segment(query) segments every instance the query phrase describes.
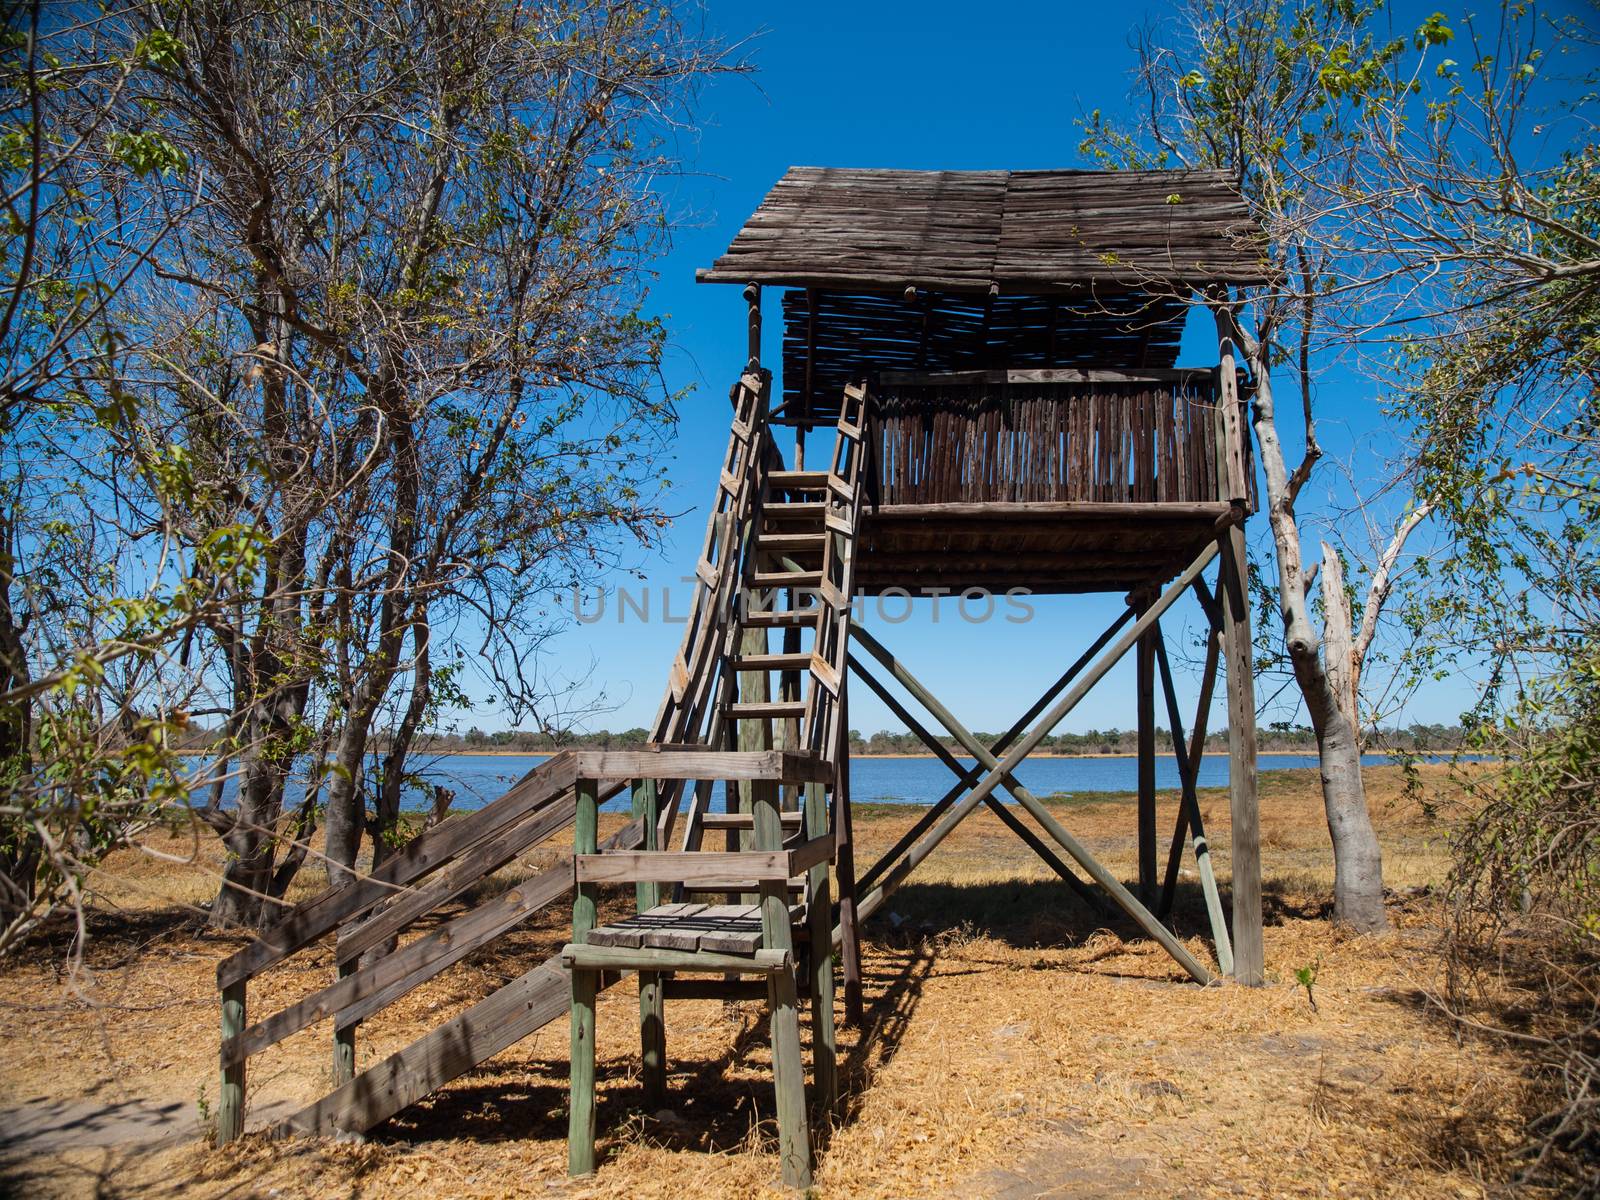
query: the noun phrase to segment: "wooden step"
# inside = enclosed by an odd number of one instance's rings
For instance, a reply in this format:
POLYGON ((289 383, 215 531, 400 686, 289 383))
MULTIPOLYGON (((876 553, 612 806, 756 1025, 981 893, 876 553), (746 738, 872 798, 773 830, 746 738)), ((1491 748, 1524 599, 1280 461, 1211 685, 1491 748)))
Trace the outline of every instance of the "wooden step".
POLYGON ((817 588, 822 580, 822 571, 797 571, 755 572, 750 579, 754 587, 759 589, 782 588, 817 588))
POLYGON ((731 703, 725 706, 725 715, 731 719, 770 719, 801 718, 806 714, 807 704, 802 701, 776 701, 766 702, 731 703))
MULTIPOLYGON (((754 828, 754 814, 745 812, 721 813, 706 812, 700 817, 702 828, 709 830, 716 829, 722 830, 731 829, 743 830, 754 828)), ((804 813, 798 811, 780 813, 781 822, 785 830, 799 828, 803 822, 804 813)))
POLYGON ((757 544, 762 549, 778 551, 811 550, 820 550, 826 542, 827 534, 823 531, 807 531, 805 532, 763 532, 758 535, 757 544))
POLYGON ((816 604, 800 609, 786 609, 750 610, 745 612, 739 620, 743 626, 755 628, 767 628, 814 624, 824 609, 816 604))
MULTIPOLYGON (((754 893, 759 891, 761 885, 758 881, 746 879, 730 879, 726 880, 698 881, 684 886, 684 895, 739 893, 754 893)), ((788 883, 788 888, 791 893, 797 895, 803 894, 807 887, 807 877, 802 875, 791 878, 788 883)))
POLYGON ((827 487, 829 475, 828 471, 804 470, 780 470, 770 472, 768 476, 770 486, 777 489, 809 491, 822 490, 827 487))
POLYGON ((736 655, 732 661, 736 670, 747 671, 765 671, 804 670, 810 667, 812 655, 808 652, 736 655))
POLYGON ((769 502, 762 507, 763 517, 782 519, 806 519, 817 520, 825 515, 829 507, 827 501, 800 501, 796 502, 769 502))

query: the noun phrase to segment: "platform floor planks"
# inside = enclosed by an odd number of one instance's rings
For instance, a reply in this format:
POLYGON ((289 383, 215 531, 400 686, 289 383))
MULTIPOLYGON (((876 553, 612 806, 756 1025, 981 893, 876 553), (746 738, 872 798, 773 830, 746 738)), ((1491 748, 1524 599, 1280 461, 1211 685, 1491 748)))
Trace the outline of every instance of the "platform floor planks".
MULTIPOLYGON (((752 954, 763 945, 760 909, 756 904, 717 905, 686 902, 661 905, 646 912, 591 930, 585 940, 590 945, 746 954, 752 954)), ((804 914, 804 906, 796 905, 790 908, 791 920, 800 921, 804 914)))

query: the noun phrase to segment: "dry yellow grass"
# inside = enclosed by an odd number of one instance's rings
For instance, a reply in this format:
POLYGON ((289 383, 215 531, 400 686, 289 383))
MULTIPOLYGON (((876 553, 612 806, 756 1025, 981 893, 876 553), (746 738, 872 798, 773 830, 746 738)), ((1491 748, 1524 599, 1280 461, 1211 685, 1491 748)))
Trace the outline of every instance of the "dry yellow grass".
MULTIPOLYGON (((896 919, 874 922, 866 945, 867 1026, 840 1029, 847 1101, 820 1148, 816 1191, 827 1196, 1002 1195, 1476 1196, 1503 1173, 1523 1091, 1514 1064, 1475 1044, 1458 1044, 1422 999, 1435 976, 1433 903, 1425 889, 1443 874, 1441 831, 1401 789, 1398 768, 1368 772, 1394 900, 1395 934, 1382 940, 1340 938, 1322 918, 1332 872, 1314 775, 1267 774, 1262 789, 1269 981, 1265 989, 1198 988, 1129 925, 1103 926, 989 814, 976 814, 889 904, 896 919), (1293 972, 1316 964, 1315 1011, 1293 972)), ((250 1138, 230 1148, 106 1146, 41 1155, 14 1167, 28 1192, 41 1195, 486 1196, 548 1191, 573 1196, 747 1196, 774 1189, 769 1058, 761 1005, 684 1002, 668 1010, 672 1109, 641 1111, 634 990, 626 983, 604 994, 599 1007, 601 1170, 589 1180, 564 1180, 566 1025, 559 1021, 380 1129, 366 1145, 250 1138)), ((210 890, 193 872, 125 855, 108 867, 86 981, 59 977, 60 946, 44 946, 0 972, 7 1036, 0 1054, 0 1101, 215 1097, 215 960, 238 942, 185 928, 180 907, 210 890)), ((361 1065, 374 1061, 535 962, 565 937, 567 913, 557 909, 408 997, 360 1031, 361 1065)), ((328 1083, 329 1034, 322 1024, 252 1060, 251 1095, 256 1117, 317 1095, 328 1083)), ((1057 815, 1125 878, 1133 867, 1131 803, 1062 803, 1057 815)), ((252 1012, 265 1013, 328 980, 331 966, 325 948, 292 960, 252 986, 252 1012)), ((862 862, 892 842, 916 811, 866 808, 856 820, 862 862)), ((1176 923, 1193 951, 1209 962, 1199 894, 1186 879, 1176 923)), ((1218 792, 1203 802, 1226 879, 1227 799, 1218 792)), ((1434 803, 1448 802, 1441 772, 1424 775, 1434 803)))

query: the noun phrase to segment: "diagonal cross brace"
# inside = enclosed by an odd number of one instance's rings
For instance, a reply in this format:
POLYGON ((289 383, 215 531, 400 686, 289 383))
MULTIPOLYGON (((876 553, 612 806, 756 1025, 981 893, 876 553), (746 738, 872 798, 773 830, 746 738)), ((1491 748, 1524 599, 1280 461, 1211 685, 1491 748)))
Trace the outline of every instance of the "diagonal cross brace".
MULTIPOLYGON (((857 674, 957 778, 957 792, 976 784, 980 777, 976 771, 969 770, 920 723, 879 680, 869 673, 852 654, 848 661, 857 674)), ((1102 915, 1108 911, 1090 887, 1077 877, 1046 844, 999 800, 991 795, 984 803, 1002 822, 1015 833, 1087 904, 1102 915)), ((1004 785, 1013 793, 1022 785, 1009 777, 1004 785)), ((856 629, 858 639, 863 635, 856 629)))
MULTIPOLYGON (((1111 641, 1125 624, 1134 618, 1133 610, 1125 608, 1080 656, 1017 720, 1008 731, 997 739, 991 749, 997 754, 1003 753, 1028 730, 1029 726, 1094 659, 1111 641)), ((918 820, 865 874, 859 882, 860 892, 865 895, 884 870, 893 865, 910 846, 918 840, 971 785, 970 781, 959 782, 925 812, 918 820)))
MULTIPOLYGON (((858 902, 858 919, 869 917, 901 882, 968 815, 993 792, 1182 595, 1218 553, 1216 543, 1208 544, 1189 566, 1025 736, 976 785, 876 888, 858 902)), ((1044 806, 1023 790, 1017 797, 1038 822, 1114 900, 1197 981, 1205 985, 1212 977, 1165 927, 1055 819, 1044 806)), ((896 675, 937 716, 941 715, 942 705, 901 667, 896 675)), ((864 631, 853 625, 853 633, 865 640, 864 631)))
MULTIPOLYGON (((1233 958, 1229 933, 1223 911, 1197 795, 1196 787, 1200 750, 1186 750, 1182 720, 1164 640, 1158 625, 1155 640, 1156 658, 1169 716, 1170 734, 1181 783, 1179 833, 1181 838, 1184 824, 1188 824, 1214 942, 1219 969, 1224 974, 1232 974, 1233 958)), ((1203 748, 1205 717, 1215 676, 1217 639, 1212 636, 1207 661, 1208 671, 1202 691, 1200 712, 1196 722, 1196 743, 1203 748)), ((1167 879, 1175 884, 1175 856, 1170 856, 1167 879)), ((1165 890, 1162 904, 1169 904, 1165 890)))

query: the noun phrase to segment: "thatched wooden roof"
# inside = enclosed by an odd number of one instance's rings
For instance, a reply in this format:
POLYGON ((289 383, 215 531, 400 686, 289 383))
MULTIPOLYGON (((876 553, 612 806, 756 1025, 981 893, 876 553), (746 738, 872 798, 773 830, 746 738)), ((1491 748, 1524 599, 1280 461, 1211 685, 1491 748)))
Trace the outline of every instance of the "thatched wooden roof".
POLYGON ((1145 288, 1158 284, 1261 283, 1273 278, 1264 240, 1227 173, 1216 171, 927 171, 793 167, 785 173, 714 265, 697 273, 700 280, 859 290, 896 290, 909 286, 952 292, 1036 293, 1101 284, 1145 288))

